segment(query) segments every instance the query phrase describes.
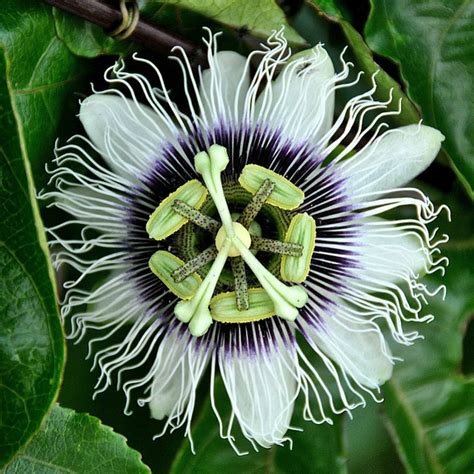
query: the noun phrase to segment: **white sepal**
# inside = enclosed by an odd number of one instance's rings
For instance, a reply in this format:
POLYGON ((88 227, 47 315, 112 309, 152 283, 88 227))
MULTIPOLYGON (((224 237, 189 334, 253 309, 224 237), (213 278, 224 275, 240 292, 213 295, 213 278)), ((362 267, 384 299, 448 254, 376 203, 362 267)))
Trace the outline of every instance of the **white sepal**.
POLYGON ((346 191, 353 202, 360 202, 377 198, 377 193, 403 186, 427 168, 433 161, 439 152, 444 136, 436 129, 422 125, 410 125, 388 131, 348 160, 338 165, 342 177, 346 179, 346 191))
POLYGON ((335 313, 321 315, 321 327, 317 330, 312 330, 310 335, 320 349, 343 369, 345 373, 361 385, 370 389, 376 389, 391 377, 393 369, 390 352, 378 327, 371 324, 365 324, 362 320, 358 322, 352 321, 338 317, 335 313))
POLYGON ((281 130, 285 137, 295 142, 307 140, 315 143, 328 132, 332 124, 334 109, 334 66, 327 52, 320 44, 313 48, 299 53, 291 57, 276 79, 264 89, 257 100, 255 118, 261 123, 281 130))
POLYGON ((249 66, 245 57, 233 51, 221 51, 214 55, 210 64, 210 68, 203 71, 201 79, 199 91, 202 104, 201 115, 207 122, 211 126, 223 120, 227 122, 236 123, 241 120, 246 96, 250 82, 249 66))
POLYGON ((425 273, 429 268, 429 258, 421 236, 413 231, 409 226, 397 225, 385 219, 374 217, 362 219, 362 226, 357 229, 359 245, 354 246, 354 250, 358 255, 357 259, 360 266, 355 271, 358 277, 364 280, 380 281, 384 284, 402 281, 406 279, 412 279, 425 273))
POLYGON ((196 339, 191 339, 186 330, 183 334, 176 329, 166 335, 160 345, 154 366, 155 370, 150 396, 148 399, 151 417, 159 420, 169 417, 168 424, 176 424, 180 425, 186 422, 188 430, 193 411, 195 400, 195 390, 208 361, 208 354, 196 348, 196 339))
POLYGON ((297 381, 297 369, 298 365, 294 351, 280 343, 277 347, 273 347, 267 351, 262 351, 256 354, 243 353, 236 350, 234 354, 227 354, 223 350, 219 359, 220 371, 231 402, 233 411, 239 423, 244 436, 263 447, 268 448, 275 444, 281 444, 286 440, 285 435, 289 427, 295 401, 299 388, 297 381))
POLYGON ((79 116, 87 134, 113 171, 128 178, 135 176, 142 170, 146 170, 146 165, 159 155, 161 146, 168 140, 172 140, 173 135, 167 126, 166 121, 160 118, 151 108, 136 101, 112 94, 95 94, 90 96, 82 102, 79 116))

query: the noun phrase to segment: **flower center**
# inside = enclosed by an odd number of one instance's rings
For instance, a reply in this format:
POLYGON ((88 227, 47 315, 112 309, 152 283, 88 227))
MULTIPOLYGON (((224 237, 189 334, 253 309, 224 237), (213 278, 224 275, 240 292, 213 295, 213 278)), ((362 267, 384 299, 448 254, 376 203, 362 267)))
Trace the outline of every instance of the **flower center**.
MULTIPOLYGON (((240 240, 245 247, 249 250, 251 243, 251 236, 249 232, 243 225, 238 222, 233 222, 232 224, 235 237, 240 240)), ((228 235, 223 225, 219 230, 216 236, 215 240, 215 244, 218 251, 221 251, 225 243, 228 238, 228 235)), ((230 247, 228 254, 229 257, 236 257, 242 255, 237 247, 234 242, 230 247)))
POLYGON ((197 337, 205 334, 214 320, 229 323, 242 323, 275 316, 294 321, 298 315, 298 309, 306 304, 308 297, 306 291, 301 286, 287 286, 283 281, 301 283, 306 279, 315 243, 315 220, 307 214, 293 214, 283 241, 265 237, 266 229, 260 226, 255 219, 264 205, 277 208, 282 212, 290 212, 299 207, 304 199, 304 193, 284 177, 257 165, 252 164, 245 167, 238 180, 245 193, 251 196, 241 213, 231 214, 221 180, 221 173, 226 169, 229 159, 225 148, 214 144, 208 151, 198 153, 194 158, 195 169, 202 177, 204 184, 197 180, 191 180, 164 199, 150 217, 147 223, 147 231, 151 238, 163 240, 176 233, 185 225, 191 223, 212 235, 211 245, 186 262, 168 251, 159 250, 150 258, 149 265, 154 274, 166 285, 169 290, 181 299, 175 306, 175 316, 181 321, 189 324, 189 331, 197 337), (225 266, 229 260, 233 277, 233 291, 215 294, 225 266), (274 253, 280 258, 279 273, 274 275, 256 255, 261 253, 274 253), (220 221, 200 211, 209 193, 220 221), (248 288, 246 268, 250 269, 261 287, 248 288), (210 267, 201 279, 202 269, 210 264, 210 267))

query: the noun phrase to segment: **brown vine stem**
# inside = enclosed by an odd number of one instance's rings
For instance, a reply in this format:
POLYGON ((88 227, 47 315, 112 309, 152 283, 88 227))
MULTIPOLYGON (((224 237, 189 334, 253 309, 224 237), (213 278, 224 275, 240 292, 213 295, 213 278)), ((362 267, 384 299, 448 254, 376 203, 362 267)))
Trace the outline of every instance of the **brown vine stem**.
MULTIPOLYGON (((129 38, 141 44, 149 49, 162 54, 168 54, 173 46, 181 46, 188 56, 195 65, 206 65, 206 56, 201 49, 186 39, 149 22, 142 18, 139 18, 138 22, 133 30, 130 34, 129 38)), ((93 23, 101 27, 106 31, 111 31, 122 23, 122 14, 119 9, 115 9, 108 5, 97 0, 44 0, 46 3, 93 23)))

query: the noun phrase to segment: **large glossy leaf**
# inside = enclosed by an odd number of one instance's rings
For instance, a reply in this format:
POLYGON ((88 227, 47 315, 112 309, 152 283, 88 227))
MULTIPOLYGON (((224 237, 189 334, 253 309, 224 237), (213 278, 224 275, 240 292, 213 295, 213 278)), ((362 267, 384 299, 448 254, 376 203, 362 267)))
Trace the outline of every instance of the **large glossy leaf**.
POLYGON ((55 35, 51 9, 33 0, 20 1, 4 0, 0 12, 0 112, 1 116, 0 141, 0 196, 2 223, 0 230, 0 465, 4 464, 36 431, 56 396, 63 365, 63 338, 57 311, 51 271, 44 233, 36 204, 33 179, 44 172, 44 162, 51 157, 54 140, 61 118, 59 113, 78 69, 77 62, 55 35))
POLYGON ((26 447, 14 459, 5 470, 5 474, 22 473, 28 473, 45 474, 62 472, 83 474, 104 473, 111 474, 118 473, 123 474, 128 473, 132 474, 149 473, 149 469, 142 463, 140 454, 128 447, 124 437, 116 433, 110 428, 101 424, 100 420, 87 414, 79 414, 69 409, 56 405, 40 430, 26 447))
POLYGON ((33 194, 33 183, 29 166, 22 123, 12 95, 12 84, 5 78, 10 64, 4 50, 0 48, 0 115, 2 126, 0 130, 0 195, 2 222, 0 229, 0 455, 0 465, 4 464, 32 435, 38 428, 56 393, 63 363, 63 340, 47 258, 47 252, 41 223, 33 194))
POLYGON ((390 429, 396 441, 402 458, 409 472, 420 474, 429 473, 471 473, 474 466, 474 380, 460 374, 463 336, 469 317, 474 314, 474 276, 472 269, 474 262, 474 242, 472 238, 474 227, 474 218, 453 198, 450 203, 453 214, 453 224, 446 229, 453 236, 442 252, 449 257, 450 262, 445 279, 439 277, 430 279, 432 285, 447 284, 447 296, 444 302, 439 297, 428 309, 435 316, 435 320, 421 331, 425 338, 399 354, 405 361, 397 366, 393 379, 384 386, 386 413, 390 429))
POLYGON ((408 85, 408 95, 421 107, 426 123, 439 129, 447 137, 444 145, 466 187, 472 192, 474 185, 474 136, 472 132, 474 125, 474 117, 472 113, 474 62, 474 2, 467 0, 372 0, 372 10, 366 26, 366 35, 369 46, 378 53, 387 56, 400 63, 401 72, 408 85))
POLYGON ((3 0, 0 12, 0 43, 8 58, 8 77, 10 93, 18 115, 18 119, 23 125, 23 139, 35 178, 42 177, 44 173, 44 163, 52 157, 54 142, 64 123, 63 114, 70 116, 74 114, 72 106, 77 106, 78 98, 72 94, 78 91, 79 80, 84 77, 86 69, 85 62, 74 56, 57 36, 51 7, 35 0, 3 0))
MULTIPOLYGON (((333 474, 346 472, 346 461, 342 435, 343 423, 343 417, 336 417, 334 425, 316 425, 302 420, 302 399, 296 403, 292 426, 302 427, 304 431, 290 431, 289 435, 294 440, 292 449, 287 445, 283 447, 274 446, 270 449, 260 448, 260 452, 255 452, 248 441, 238 438, 239 449, 250 451, 246 456, 238 456, 226 441, 220 438, 217 420, 209 401, 204 407, 193 426, 192 434, 195 441, 196 456, 192 454, 188 441, 184 442, 178 453, 171 470, 172 474, 198 473, 203 474, 221 472, 228 474, 253 473, 269 473, 308 472, 316 474, 333 474)), ((225 389, 220 381, 216 389, 216 399, 221 401, 226 398, 225 389)))
MULTIPOLYGON (((386 101, 393 90, 393 98, 392 102, 389 106, 389 110, 396 110, 401 100, 401 114, 390 117, 389 121, 394 125, 398 126, 415 123, 420 119, 419 112, 413 104, 406 96, 397 82, 377 64, 371 51, 362 37, 346 18, 335 0, 309 0, 309 4, 313 7, 322 18, 338 25, 344 38, 338 51, 333 51, 339 55, 343 47, 347 45, 350 49, 350 59, 354 64, 356 71, 363 71, 364 73, 362 80, 365 85, 365 91, 371 84, 371 79, 374 73, 377 73, 375 80, 378 88, 373 96, 379 100, 386 101)), ((318 38, 319 31, 317 31, 313 39, 312 37, 312 42, 324 41, 324 38, 318 38)), ((328 38, 328 48, 336 44, 333 38, 328 38)), ((338 94, 343 94, 346 92, 343 88, 338 94)), ((347 92, 354 93, 354 89, 350 88, 347 92)))

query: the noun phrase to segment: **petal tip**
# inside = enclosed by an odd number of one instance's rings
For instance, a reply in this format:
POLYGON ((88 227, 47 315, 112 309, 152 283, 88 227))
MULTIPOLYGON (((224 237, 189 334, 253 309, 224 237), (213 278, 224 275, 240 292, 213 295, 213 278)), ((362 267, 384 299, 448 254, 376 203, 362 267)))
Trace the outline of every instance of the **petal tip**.
POLYGON ((149 404, 150 413, 150 417, 157 420, 162 420, 168 416, 170 415, 171 411, 170 409, 166 409, 163 405, 154 399, 154 400, 150 401, 149 404))
POLYGON ((445 140, 445 136, 443 135, 441 131, 436 128, 427 125, 421 124, 419 126, 419 133, 421 133, 425 135, 427 139, 430 139, 434 141, 438 141, 441 142, 445 140))
POLYGON ((423 140, 425 143, 427 157, 431 158, 430 162, 435 159, 441 148, 441 143, 445 140, 445 136, 437 129, 426 125, 421 125, 418 134, 418 139, 423 140))
POLYGON ((98 139, 99 132, 101 133, 107 119, 107 112, 110 111, 116 101, 121 98, 109 96, 102 94, 92 94, 82 101, 80 105, 79 118, 88 135, 94 140, 94 138, 98 139))
POLYGON ((388 358, 388 357, 384 355, 384 360, 379 363, 378 367, 378 371, 374 373, 374 383, 378 386, 385 384, 389 380, 390 380, 393 374, 393 369, 394 365, 388 358))
POLYGON ((245 64, 248 59, 235 51, 227 50, 217 52, 216 57, 218 61, 226 65, 226 66, 239 65, 243 63, 245 64))

